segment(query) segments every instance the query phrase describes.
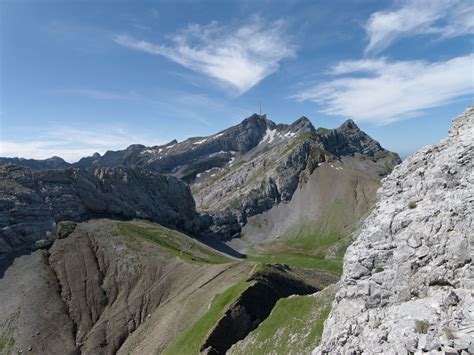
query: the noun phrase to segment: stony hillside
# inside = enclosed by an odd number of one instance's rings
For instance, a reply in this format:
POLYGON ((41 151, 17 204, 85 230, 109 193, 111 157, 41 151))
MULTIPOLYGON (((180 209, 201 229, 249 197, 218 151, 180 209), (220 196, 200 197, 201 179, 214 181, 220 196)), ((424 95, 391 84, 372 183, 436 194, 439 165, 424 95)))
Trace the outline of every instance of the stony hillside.
POLYGON ((365 222, 345 256, 344 271, 331 313, 325 325, 322 343, 314 352, 327 354, 368 353, 396 353, 401 354, 419 352, 474 353, 474 298, 472 292, 474 288, 474 271, 472 263, 474 248, 474 107, 471 107, 453 121, 448 137, 439 144, 424 148, 396 167, 391 175, 385 179, 379 193, 380 199, 375 209, 365 222))
POLYGON ((59 223, 58 238, 48 252, 42 249, 17 257, 9 267, 1 269, 0 290, 0 354, 11 354, 30 351, 35 354, 112 354, 123 348, 123 353, 150 353, 164 349, 170 341, 206 313, 213 297, 235 284, 249 277, 253 264, 238 263, 182 234, 151 223, 142 221, 122 222, 100 219, 81 223, 63 222, 59 223))

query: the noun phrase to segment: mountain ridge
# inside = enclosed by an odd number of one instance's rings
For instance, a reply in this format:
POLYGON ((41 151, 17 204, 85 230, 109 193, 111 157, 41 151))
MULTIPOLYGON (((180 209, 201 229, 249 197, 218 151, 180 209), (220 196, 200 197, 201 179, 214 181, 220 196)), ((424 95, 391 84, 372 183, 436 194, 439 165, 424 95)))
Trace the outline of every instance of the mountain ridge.
MULTIPOLYGON (((207 137, 193 137, 181 142, 174 140, 164 145, 149 147, 139 144, 134 144, 123 150, 106 152, 102 157, 97 153, 67 167, 77 167, 88 170, 95 170, 99 168, 136 167, 168 175, 173 175, 189 184, 198 210, 203 216, 209 226, 208 235, 223 240, 229 240, 240 235, 242 226, 247 223, 248 218, 266 211, 282 202, 289 202, 301 181, 307 178, 322 162, 338 160, 366 173, 375 175, 377 179, 387 174, 400 160, 397 154, 383 149, 380 144, 362 131, 358 127, 352 120, 348 120, 339 127, 332 130, 316 130, 310 120, 303 116, 296 120, 291 124, 276 124, 264 115, 253 114, 238 124, 207 137), (354 156, 356 159, 345 159, 344 156, 354 156)), ((32 161, 19 160, 28 164, 32 161)))
MULTIPOLYGON (((132 162, 129 158, 132 152, 138 151, 146 155, 146 150, 163 150, 175 145, 189 145, 189 143, 196 143, 203 139, 210 139, 214 137, 218 138, 224 134, 228 133, 241 127, 253 130, 263 127, 280 130, 285 129, 289 129, 294 132, 315 132, 316 130, 311 121, 304 115, 290 124, 277 124, 269 119, 264 115, 253 114, 243 120, 238 124, 229 128, 208 136, 200 137, 192 137, 180 142, 175 139, 165 144, 147 147, 141 144, 131 144, 127 148, 115 151, 111 150, 106 151, 103 155, 95 153, 91 156, 84 157, 73 163, 68 163, 61 158, 56 156, 44 159, 33 159, 18 157, 0 157, 0 164, 11 164, 23 166, 35 169, 49 169, 73 167, 81 167, 127 165, 146 165, 143 161, 137 160, 132 162), (119 155, 124 155, 123 159, 116 159, 119 155)), ((241 149, 234 147, 234 151, 245 152, 254 147, 257 142, 254 141, 243 145, 241 149)), ((359 130, 359 129, 350 118, 339 127, 327 131, 341 130, 342 127, 352 124, 359 130)), ((257 136, 263 137, 261 133, 257 132, 257 136)), ((162 171, 158 167, 159 172, 168 172, 162 171)), ((217 153, 215 151, 208 154, 217 153)))

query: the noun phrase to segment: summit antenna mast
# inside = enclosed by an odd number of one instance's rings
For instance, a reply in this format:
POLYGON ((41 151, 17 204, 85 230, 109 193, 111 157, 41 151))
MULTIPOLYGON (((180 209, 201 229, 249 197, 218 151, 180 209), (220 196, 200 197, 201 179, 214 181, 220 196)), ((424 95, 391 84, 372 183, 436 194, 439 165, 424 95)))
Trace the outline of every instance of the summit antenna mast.
POLYGON ((260 117, 262 115, 261 102, 261 100, 259 100, 260 112, 260 117))

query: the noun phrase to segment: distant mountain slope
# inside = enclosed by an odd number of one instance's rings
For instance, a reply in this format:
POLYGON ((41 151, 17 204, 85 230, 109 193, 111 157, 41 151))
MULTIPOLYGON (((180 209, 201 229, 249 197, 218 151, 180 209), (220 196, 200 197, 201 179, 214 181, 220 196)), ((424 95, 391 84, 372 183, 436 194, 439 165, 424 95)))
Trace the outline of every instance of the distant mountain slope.
POLYGON ((375 209, 355 236, 355 241, 348 249, 344 259, 344 271, 331 313, 326 322, 321 346, 315 350, 314 354, 383 353, 421 353, 474 354, 474 263, 474 107, 470 107, 452 122, 448 137, 436 145, 423 148, 401 164, 385 179, 379 192, 380 198, 375 209))
POLYGON ((62 169, 75 167, 80 168, 90 167, 94 165, 96 161, 100 158, 100 153, 95 153, 91 156, 82 158, 77 162, 72 164, 67 162, 63 159, 59 157, 53 156, 53 157, 41 160, 39 159, 33 159, 17 158, 19 157, 12 158, 0 157, 0 164, 3 165, 8 165, 8 164, 26 167, 31 169, 40 170, 62 169))
POLYGON ((0 164, 10 164, 27 167, 33 169, 53 169, 66 168, 72 166, 60 157, 55 156, 50 158, 42 160, 31 159, 17 158, 19 157, 14 158, 10 158, 0 157, 0 164))
POLYGON ((337 161, 323 163, 306 179, 300 183, 290 202, 280 204, 261 214, 251 217, 242 229, 243 241, 238 242, 245 249, 240 249, 236 241, 232 245, 240 250, 244 250, 248 247, 258 250, 257 246, 266 244, 266 248, 277 250, 281 248, 283 244, 295 251, 326 257, 328 253, 336 255, 338 249, 345 248, 347 241, 343 238, 348 235, 359 221, 375 203, 379 180, 376 174, 372 174, 352 168, 350 165, 337 161))

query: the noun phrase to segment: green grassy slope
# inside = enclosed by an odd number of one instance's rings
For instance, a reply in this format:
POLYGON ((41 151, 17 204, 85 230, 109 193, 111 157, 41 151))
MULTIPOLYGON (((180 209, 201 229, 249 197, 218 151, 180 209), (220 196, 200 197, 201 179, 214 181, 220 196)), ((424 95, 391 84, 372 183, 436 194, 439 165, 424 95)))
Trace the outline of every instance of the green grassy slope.
POLYGON ((231 262, 232 260, 202 245, 195 240, 181 233, 156 224, 144 223, 139 224, 128 222, 118 222, 117 226, 119 233, 125 236, 128 247, 134 249, 146 247, 141 244, 143 240, 152 242, 159 246, 161 250, 169 255, 178 257, 185 261, 191 262, 208 263, 217 264, 231 262))
POLYGON ((223 293, 215 297, 205 315, 202 317, 187 330, 180 335, 163 351, 162 355, 172 355, 199 354, 199 350, 207 335, 220 318, 222 317, 230 304, 239 297, 242 292, 250 286, 253 282, 242 281, 227 289, 227 290, 223 293))
POLYGON ((279 354, 283 355, 298 354, 311 354, 311 351, 319 344, 322 334, 324 321, 329 315, 336 290, 336 286, 332 285, 317 294, 304 296, 294 296, 279 300, 269 317, 265 320, 243 340, 237 343, 230 349, 229 354, 250 354, 254 355, 279 354))
POLYGON ((247 260, 263 263, 277 263, 286 264, 292 267, 297 267, 314 269, 317 270, 330 272, 340 276, 342 272, 342 262, 339 260, 331 260, 309 255, 287 252, 280 252, 273 254, 256 254, 256 253, 248 255, 247 260))
POLYGON ((281 238, 277 241, 255 246, 249 250, 248 255, 249 260, 273 263, 284 263, 296 267, 310 268, 334 273, 340 275, 342 271, 343 259, 346 248, 350 241, 350 234, 344 222, 348 220, 348 207, 344 205, 342 201, 336 200, 325 210, 322 216, 315 221, 301 221, 299 224, 291 226, 281 238))

